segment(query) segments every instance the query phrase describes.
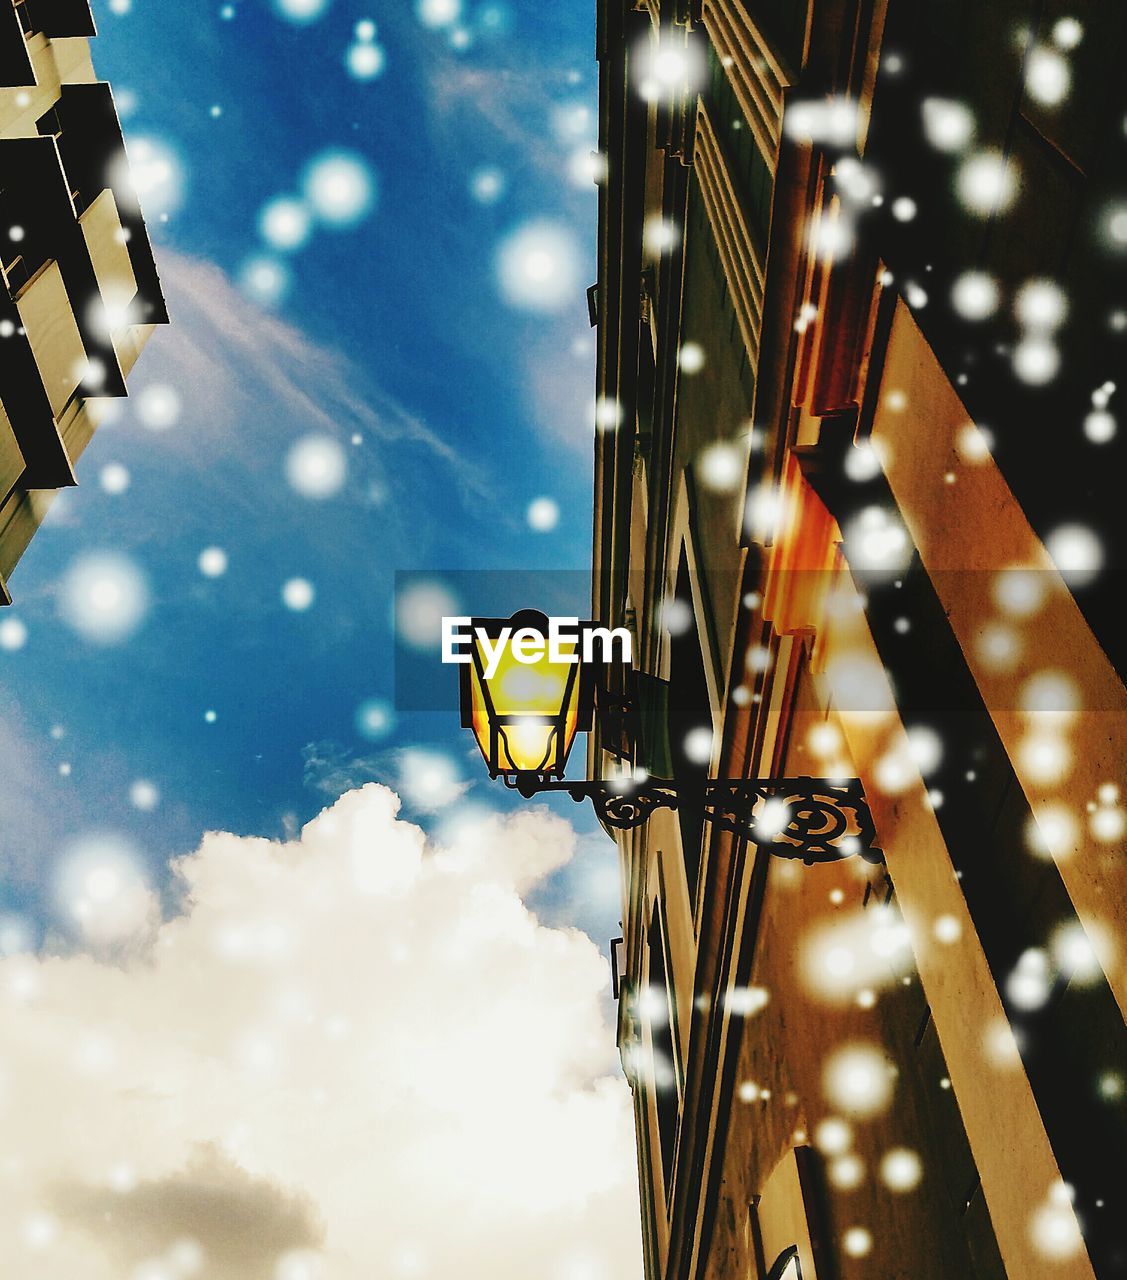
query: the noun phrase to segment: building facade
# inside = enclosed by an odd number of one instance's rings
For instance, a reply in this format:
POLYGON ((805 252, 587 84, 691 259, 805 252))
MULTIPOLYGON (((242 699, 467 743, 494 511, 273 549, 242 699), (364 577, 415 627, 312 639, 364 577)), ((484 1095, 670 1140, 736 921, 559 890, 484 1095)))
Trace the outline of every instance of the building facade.
MULTIPOLYGON (((591 296, 599 350, 595 486, 594 617, 634 632, 643 764, 689 791, 705 777, 851 777, 863 782, 883 862, 853 857, 815 867, 770 855, 703 820, 691 804, 619 833, 624 909, 618 1040, 635 1101, 646 1269, 651 1280, 1030 1280, 1127 1276, 1127 691, 1127 634, 1121 602, 1123 437, 1115 417, 1127 343, 1127 12, 1121 4, 876 0, 600 0, 601 146, 605 154, 597 284, 591 296)), ((605 738, 590 749, 595 774, 617 768, 605 738)))
POLYGON ((10 603, 7 580, 59 489, 75 484, 75 463, 93 434, 107 398, 126 396, 125 379, 153 328, 168 319, 149 239, 128 170, 123 138, 110 86, 96 79, 88 42, 96 32, 87 0, 16 0, 0 5, 0 305, 0 604, 10 603))

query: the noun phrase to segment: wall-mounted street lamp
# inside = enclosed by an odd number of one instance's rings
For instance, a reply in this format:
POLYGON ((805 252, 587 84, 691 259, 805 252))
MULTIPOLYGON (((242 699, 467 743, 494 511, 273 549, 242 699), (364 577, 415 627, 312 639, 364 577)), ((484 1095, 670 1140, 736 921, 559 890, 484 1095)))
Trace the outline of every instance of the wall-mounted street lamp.
POLYGON ((588 638, 602 629, 592 622, 573 623, 552 652, 548 644, 549 619, 536 611, 521 611, 510 619, 484 618, 457 620, 470 623, 468 634, 457 637, 464 652, 450 660, 461 662, 461 713, 463 726, 472 730, 490 774, 527 798, 546 792, 565 792, 578 802, 590 797, 604 826, 626 830, 643 824, 658 807, 673 810, 692 804, 712 824, 738 834, 777 855, 812 863, 831 862, 857 853, 872 863, 883 859, 859 779, 771 778, 710 779, 688 782, 653 777, 636 767, 637 717, 631 701, 610 692, 607 661, 593 658, 588 638), (576 781, 565 778, 565 768, 577 732, 594 729, 596 718, 615 727, 616 740, 627 739, 626 768, 622 776, 576 781))

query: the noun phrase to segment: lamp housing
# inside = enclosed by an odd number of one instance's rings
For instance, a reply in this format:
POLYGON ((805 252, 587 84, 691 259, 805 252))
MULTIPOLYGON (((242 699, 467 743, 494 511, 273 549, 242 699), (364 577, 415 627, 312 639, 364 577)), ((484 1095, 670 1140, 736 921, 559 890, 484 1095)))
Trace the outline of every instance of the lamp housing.
POLYGON ((472 618, 469 661, 460 668, 461 726, 471 729, 491 776, 509 781, 562 779, 576 733, 592 729, 595 683, 604 663, 584 660, 586 633, 596 625, 588 620, 568 625, 566 636, 558 640, 557 652, 569 661, 553 661, 549 643, 549 618, 537 610, 521 610, 509 618, 472 618), (531 631, 543 639, 543 654, 518 658, 519 639, 531 631))

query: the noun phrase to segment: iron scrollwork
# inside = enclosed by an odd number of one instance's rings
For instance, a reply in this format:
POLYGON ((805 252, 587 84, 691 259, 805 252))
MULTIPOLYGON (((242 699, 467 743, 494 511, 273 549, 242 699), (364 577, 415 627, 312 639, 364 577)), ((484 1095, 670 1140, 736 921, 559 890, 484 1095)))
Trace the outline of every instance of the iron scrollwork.
MULTIPOLYGON (((644 824, 657 808, 678 809, 678 796, 674 789, 657 785, 645 785, 629 790, 599 785, 597 790, 589 792, 601 821, 607 826, 620 830, 628 830, 644 824)), ((573 799, 582 800, 584 795, 573 795, 573 799)))
POLYGON ((875 846, 875 829, 859 779, 827 780, 804 777, 791 779, 725 780, 707 783, 705 798, 706 816, 716 825, 743 836, 778 856, 800 859, 808 865, 835 861, 859 853, 867 862, 882 863, 883 852, 875 846))
POLYGON ((649 778, 638 783, 628 778, 581 782, 554 781, 533 775, 520 775, 514 785, 526 798, 547 791, 564 791, 578 803, 590 797, 603 824, 611 829, 628 830, 643 825, 657 808, 676 810, 683 804, 699 805, 705 818, 715 826, 731 831, 777 856, 801 860, 808 865, 838 861, 855 853, 871 863, 883 863, 883 853, 875 844, 875 829, 860 780, 800 778, 710 780, 682 793, 675 781, 649 778))

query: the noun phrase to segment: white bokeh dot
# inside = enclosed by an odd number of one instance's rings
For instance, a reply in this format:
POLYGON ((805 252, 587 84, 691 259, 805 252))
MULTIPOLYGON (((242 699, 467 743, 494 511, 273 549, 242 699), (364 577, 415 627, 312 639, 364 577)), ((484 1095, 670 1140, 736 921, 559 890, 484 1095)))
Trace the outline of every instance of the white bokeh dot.
POLYGON ((1044 46, 1036 46, 1027 55, 1025 70, 1025 87, 1031 98, 1042 106, 1051 107, 1059 106, 1067 97, 1071 86, 1071 69, 1067 60, 1055 49, 1044 46))
POLYGON ((745 478, 747 469, 745 455, 735 443, 728 441, 717 441, 703 449, 697 459, 697 468, 700 479, 707 488, 718 493, 731 493, 737 490, 745 478))
POLYGON ((317 20, 325 13, 329 6, 330 0, 273 0, 273 7, 278 15, 288 21, 301 25, 307 24, 317 20))
POLYGON ((423 579, 409 583, 398 594, 395 601, 395 623, 397 634, 409 646, 422 650, 437 648, 441 641, 441 625, 443 616, 460 616, 461 608, 454 594, 440 582, 423 579))
POLYGON ((700 344, 693 342, 689 342, 682 345, 678 353, 678 364, 682 372, 689 375, 695 374, 703 368, 706 362, 705 352, 700 344))
POLYGON ((394 715, 388 704, 380 698, 369 698, 362 702, 356 709, 354 721, 357 732, 363 737, 371 741, 376 741, 386 736, 394 726, 394 715))
POLYGON ((336 149, 321 153, 310 162, 303 176, 303 191, 306 200, 316 217, 324 224, 336 228, 349 228, 362 220, 373 208, 376 197, 376 181, 371 167, 363 157, 353 151, 336 149))
POLYGON ((501 242, 496 255, 496 272, 501 295, 512 306, 525 310, 549 312, 561 311, 576 299, 580 284, 581 256, 576 238, 571 230, 563 224, 547 220, 536 220, 518 227, 501 242))
POLYGON ((1033 1209, 1029 1222, 1029 1233, 1032 1244, 1041 1255, 1052 1262, 1060 1262, 1081 1254, 1085 1247, 1073 1207, 1070 1190, 1064 1183, 1057 1183, 1050 1191, 1045 1200, 1033 1209))
POLYGON ((1093 581, 1103 566, 1104 554, 1101 541, 1091 529, 1081 524, 1069 523, 1058 527, 1047 535, 1045 542, 1046 550, 1066 581, 1072 586, 1081 586, 1093 581))
POLYGON ((1071 50, 1077 47, 1083 38, 1083 26, 1076 17, 1062 17, 1054 23, 1051 34, 1053 42, 1057 47, 1066 50, 1071 50))
POLYGON ((1106 443, 1113 439, 1117 432, 1117 421, 1114 415, 1105 409, 1093 409, 1086 417, 1083 424, 1084 435, 1090 442, 1098 444, 1106 443))
POLYGON ((902 1193, 914 1190, 921 1180, 923 1172, 922 1162, 916 1152, 907 1148, 893 1148, 885 1153, 880 1164, 880 1174, 883 1181, 891 1190, 902 1193))
POLYGON ((470 191, 473 198, 483 205, 493 204, 504 194, 506 183, 505 177, 501 170, 493 166, 485 166, 474 171, 470 179, 470 191))
POLYGON ((200 552, 197 563, 200 573, 209 578, 217 578, 226 573, 228 566, 228 555, 221 547, 211 546, 200 552))
POLYGON ((239 273, 240 286, 249 298, 265 307, 275 307, 283 301, 290 287, 291 275, 287 266, 276 258, 265 255, 253 255, 242 264, 239 273))
POLYGON ((961 925, 955 917, 949 914, 944 914, 936 918, 933 927, 933 932, 936 939, 946 945, 951 945, 958 941, 961 936, 961 925))
POLYGON ((137 415, 144 426, 155 431, 169 430, 178 420, 181 410, 181 398, 176 389, 166 384, 150 384, 142 389, 138 394, 136 403, 137 415))
POLYGON ((349 47, 346 56, 346 65, 350 73, 355 79, 363 81, 374 79, 383 73, 386 63, 386 57, 383 47, 377 44, 364 41, 358 41, 349 47))
POLYGON ((326 1280, 323 1260, 319 1254, 302 1249, 300 1250, 289 1250, 278 1258, 271 1280, 326 1280))
POLYGON ((417 0, 416 12, 423 25, 433 29, 451 26, 458 21, 462 13, 462 0, 417 0))
POLYGON ((146 614, 149 603, 149 592, 146 577, 134 562, 121 554, 112 552, 88 552, 75 559, 62 578, 58 594, 58 609, 63 620, 82 637, 97 644, 112 645, 123 642, 137 629, 146 614))
POLYGON ((600 396, 595 401, 593 405, 593 422, 596 432, 616 430, 621 424, 623 419, 623 408, 619 401, 610 397, 600 396))
POLYGON ((1051 382, 1058 374, 1061 363, 1060 351, 1049 337, 1039 334, 1031 334, 1015 346, 1012 358, 1013 371, 1019 379, 1029 385, 1038 386, 1051 382))
POLYGON ((1014 311, 1018 322, 1028 330, 1035 332, 1048 333, 1060 327, 1068 315, 1068 302, 1063 290, 1055 281, 1045 278, 1033 278, 1024 282, 1014 298, 1014 311))
POLYGON ((296 577, 287 580, 283 585, 281 594, 284 605, 293 612, 304 612, 312 606, 316 597, 315 587, 306 578, 296 577))
POLYGON ((324 435, 310 435, 301 438, 293 444, 287 454, 285 468, 287 479, 291 487, 302 496, 314 500, 324 500, 340 492, 347 475, 347 458, 344 448, 332 437, 324 435))
POLYGON ((527 522, 532 529, 538 532, 549 532, 558 526, 560 511, 558 503, 550 497, 539 497, 529 504, 527 515, 527 522))
POLYGON ((120 463, 107 463, 99 473, 99 483, 104 492, 111 495, 120 495, 128 490, 131 478, 128 469, 120 463))
POLYGON ((86 939, 97 945, 111 945, 128 938, 142 936, 151 924, 155 904, 140 857, 128 841, 117 835, 107 833, 82 836, 68 847, 56 865, 54 874, 56 899, 66 919, 78 927, 86 939))
POLYGON ((1107 210, 1105 222, 1107 237, 1112 246, 1117 249, 1121 249, 1127 245, 1127 206, 1121 205, 1113 205, 1107 210))
POLYGON ((138 779, 130 786, 130 803, 137 809, 143 812, 151 812, 156 808, 160 800, 159 790, 154 783, 147 779, 138 779))
POLYGON ((150 136, 131 136, 128 141, 128 160, 123 156, 111 164, 111 182, 115 187, 120 182, 122 189, 135 191, 147 219, 164 220, 177 210, 184 197, 184 168, 179 156, 170 144, 159 138, 150 136))
POLYGON ((28 630, 23 621, 17 618, 4 618, 0 623, 0 650, 7 652, 16 652, 24 647, 28 638, 28 630))
POLYGON ((271 248, 281 252, 291 252, 301 248, 308 240, 312 225, 311 211, 305 202, 293 196, 278 196, 267 202, 260 211, 258 225, 260 234, 271 248))
POLYGON ((866 1256, 872 1249, 873 1241, 871 1233, 865 1227, 855 1226, 846 1230, 842 1238, 842 1246, 844 1251, 849 1257, 858 1258, 866 1256))
POLYGON ((686 758, 693 763, 700 765, 708 764, 713 753, 714 737, 712 729, 702 726, 690 730, 685 736, 683 744, 683 750, 686 758))
POLYGON ((844 464, 844 470, 847 477, 854 482, 862 483, 875 478, 882 473, 882 456, 870 441, 862 441, 848 451, 844 464))
POLYGON ((956 174, 956 190, 959 198, 967 212, 987 218, 997 212, 1004 212, 1013 204, 1018 192, 1018 174, 1014 161, 999 150, 988 148, 974 153, 961 164, 956 174))
POLYGON ((973 139, 975 132, 975 122, 973 114, 965 104, 955 100, 935 98, 923 99, 921 108, 925 134, 930 145, 937 150, 947 153, 954 153, 965 149, 973 139))
POLYGON ((673 251, 680 242, 681 234, 677 224, 658 215, 653 215, 646 220, 643 227, 643 252, 647 257, 656 258, 673 251))
MULTIPOLYGON (((23 1220, 21 1233, 23 1246, 31 1251, 41 1251, 48 1248, 56 1240, 58 1233, 58 1224, 52 1216, 44 1212, 36 1212, 29 1215, 23 1220)), ((127 3, 125 9, 114 9, 114 12, 125 12, 129 9, 127 3)))
POLYGON ((997 281, 988 273, 977 271, 967 271, 956 278, 951 291, 951 303, 956 312, 965 319, 975 321, 986 319, 996 312, 1000 304, 1000 291, 997 281))
POLYGON ((691 606, 687 601, 679 597, 673 596, 665 598, 660 607, 660 617, 661 623, 670 636, 678 636, 686 634, 693 624, 694 619, 691 606))
POLYGON ((872 1117, 885 1110, 891 1100, 894 1078, 890 1063, 878 1046, 861 1042, 854 1042, 835 1049, 826 1058, 823 1071, 823 1088, 827 1100, 844 1114, 862 1118, 872 1117))

